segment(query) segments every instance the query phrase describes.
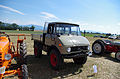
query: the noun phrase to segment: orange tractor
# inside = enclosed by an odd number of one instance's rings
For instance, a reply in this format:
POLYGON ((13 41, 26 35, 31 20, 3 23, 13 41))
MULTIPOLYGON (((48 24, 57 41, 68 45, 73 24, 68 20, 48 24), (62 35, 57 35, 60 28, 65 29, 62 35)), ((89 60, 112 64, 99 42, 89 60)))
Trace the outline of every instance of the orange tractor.
POLYGON ((17 46, 17 51, 15 51, 15 47, 11 41, 10 40, 9 35, 5 34, 5 32, 0 32, 0 79, 2 79, 7 76, 15 75, 17 74, 19 79, 28 79, 28 72, 26 62, 26 53, 27 55, 26 47, 26 43, 23 41, 26 39, 25 35, 22 34, 18 35, 17 46), (12 63, 11 65, 11 63, 13 59, 17 61, 16 62, 15 64, 12 63), (23 37, 24 35, 24 38, 22 39, 18 38, 21 36, 23 37))

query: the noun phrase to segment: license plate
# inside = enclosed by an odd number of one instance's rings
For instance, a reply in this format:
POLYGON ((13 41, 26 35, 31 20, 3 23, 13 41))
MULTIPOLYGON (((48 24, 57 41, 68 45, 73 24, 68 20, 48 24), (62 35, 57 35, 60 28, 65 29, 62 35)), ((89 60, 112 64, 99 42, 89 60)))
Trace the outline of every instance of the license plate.
POLYGON ((5 66, 4 66, 0 68, 0 74, 4 74, 5 72, 5 66))

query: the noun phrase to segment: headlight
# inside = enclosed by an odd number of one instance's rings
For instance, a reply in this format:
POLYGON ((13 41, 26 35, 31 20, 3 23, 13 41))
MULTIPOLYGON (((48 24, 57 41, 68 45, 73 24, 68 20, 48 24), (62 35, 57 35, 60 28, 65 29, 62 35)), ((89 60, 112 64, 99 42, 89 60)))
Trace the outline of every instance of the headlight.
POLYGON ((70 52, 71 50, 71 48, 67 48, 67 52, 70 52))
POLYGON ((88 50, 90 50, 90 46, 88 46, 88 50))
POLYGON ((109 42, 105 44, 111 44, 109 42))
POLYGON ((5 60, 10 60, 11 58, 11 54, 6 54, 5 56, 5 60))

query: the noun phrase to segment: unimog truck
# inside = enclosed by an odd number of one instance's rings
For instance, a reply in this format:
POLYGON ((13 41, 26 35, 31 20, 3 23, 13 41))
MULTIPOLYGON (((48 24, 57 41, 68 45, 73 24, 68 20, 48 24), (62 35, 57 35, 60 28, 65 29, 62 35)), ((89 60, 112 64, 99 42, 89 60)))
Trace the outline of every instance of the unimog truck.
POLYGON ((85 37, 81 36, 81 34, 80 30, 79 25, 75 24, 60 22, 53 22, 49 23, 45 23, 43 31, 43 34, 32 34, 32 40, 34 40, 34 53, 35 57, 40 57, 42 53, 42 50, 46 51, 49 57, 50 66, 54 69, 57 70, 63 67, 64 59, 65 58, 73 58, 74 63, 82 65, 86 63, 87 59, 87 56, 91 53, 89 52, 90 48, 90 44, 89 42, 85 37))

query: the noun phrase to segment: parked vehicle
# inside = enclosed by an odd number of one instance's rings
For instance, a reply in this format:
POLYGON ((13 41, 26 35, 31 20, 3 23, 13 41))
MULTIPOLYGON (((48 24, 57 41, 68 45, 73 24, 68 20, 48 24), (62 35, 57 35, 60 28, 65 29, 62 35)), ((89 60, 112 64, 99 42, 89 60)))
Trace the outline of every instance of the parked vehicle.
POLYGON ((108 38, 108 36, 103 36, 103 38, 108 38))
POLYGON ((117 35, 112 35, 107 38, 111 39, 117 39, 117 35))
POLYGON ((120 40, 120 35, 119 36, 118 34, 117 39, 120 40))
POLYGON ((105 36, 101 35, 94 35, 94 37, 105 38, 105 36))
POLYGON ((18 78, 21 79, 28 79, 28 74, 26 62, 26 52, 27 54, 26 49, 26 45, 24 41, 25 39, 25 35, 18 35, 17 46, 17 51, 15 51, 15 47, 11 41, 10 40, 9 36, 3 32, 0 32, 0 79, 3 79, 4 77, 13 75, 18 74, 18 78), (10 66, 12 65, 11 62, 13 58, 17 60, 17 64, 14 66, 10 66), (19 39, 19 36, 24 36, 24 39, 19 39))
POLYGON ((100 37, 98 35, 94 35, 93 37, 100 37))
POLYGON ((64 58, 73 58, 73 60, 76 64, 80 64, 81 65, 85 64, 87 60, 87 56, 89 55, 90 45, 89 41, 84 37, 82 36, 81 35, 79 27, 79 25, 75 24, 59 22, 50 22, 52 23, 48 23, 48 26, 46 22, 43 30, 43 34, 32 34, 32 40, 34 40, 34 53, 35 57, 40 57, 42 53, 42 50, 46 51, 49 56, 49 59, 50 65, 53 69, 57 69, 57 70, 62 68, 64 62, 64 58))
POLYGON ((104 36, 103 35, 99 35, 100 38, 104 38, 104 36))
POLYGON ((120 42, 113 41, 107 40, 101 40, 99 39, 95 41, 92 45, 92 49, 94 54, 100 55, 106 53, 110 53, 115 52, 115 58, 120 61, 120 42))

